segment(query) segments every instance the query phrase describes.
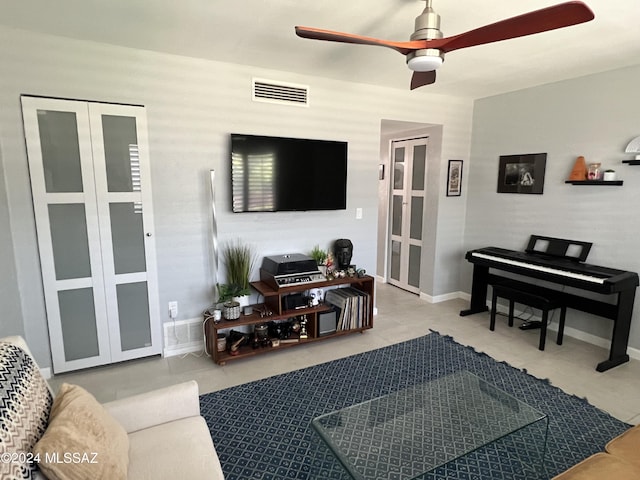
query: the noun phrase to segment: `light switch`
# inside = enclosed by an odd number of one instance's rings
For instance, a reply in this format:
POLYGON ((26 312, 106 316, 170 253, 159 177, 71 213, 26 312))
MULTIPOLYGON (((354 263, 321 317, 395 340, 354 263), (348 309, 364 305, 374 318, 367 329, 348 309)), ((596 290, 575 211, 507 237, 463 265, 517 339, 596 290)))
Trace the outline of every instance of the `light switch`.
POLYGON ((362 219, 363 217, 363 212, 362 208, 356 208, 356 219, 362 219))

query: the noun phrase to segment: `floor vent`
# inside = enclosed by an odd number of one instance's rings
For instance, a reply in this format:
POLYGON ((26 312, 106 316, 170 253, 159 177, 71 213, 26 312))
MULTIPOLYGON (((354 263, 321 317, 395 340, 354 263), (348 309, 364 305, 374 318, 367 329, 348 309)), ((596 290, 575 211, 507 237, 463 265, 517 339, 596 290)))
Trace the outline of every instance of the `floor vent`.
POLYGON ((202 350, 204 346, 204 333, 202 325, 202 319, 191 319, 187 320, 182 320, 166 322, 163 324, 164 330, 164 355, 169 356, 180 355, 184 353, 202 350))
POLYGON ((257 79, 253 79, 253 101, 300 106, 309 106, 308 99, 309 87, 304 85, 279 82, 271 80, 257 79))

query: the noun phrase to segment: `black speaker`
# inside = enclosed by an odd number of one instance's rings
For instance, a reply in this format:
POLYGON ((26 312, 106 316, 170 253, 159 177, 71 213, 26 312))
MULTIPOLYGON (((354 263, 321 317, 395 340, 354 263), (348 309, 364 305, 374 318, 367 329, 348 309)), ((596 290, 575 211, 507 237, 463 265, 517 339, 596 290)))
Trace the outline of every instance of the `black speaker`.
POLYGON ((303 308, 307 306, 307 302, 305 298, 302 293, 293 293, 282 297, 282 301, 283 305, 282 306, 284 310, 291 310, 303 308))

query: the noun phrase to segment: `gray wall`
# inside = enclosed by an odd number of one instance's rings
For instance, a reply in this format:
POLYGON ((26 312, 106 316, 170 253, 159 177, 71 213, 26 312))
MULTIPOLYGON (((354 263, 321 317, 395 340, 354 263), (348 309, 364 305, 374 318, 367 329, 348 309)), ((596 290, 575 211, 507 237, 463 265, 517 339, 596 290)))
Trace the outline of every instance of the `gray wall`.
MULTIPOLYGON (((0 31, 0 64, 4 67, 0 87, 0 145, 7 192, 0 191, 0 226, 11 223, 11 235, 0 233, 0 249, 15 266, 15 272, 2 277, 3 287, 17 317, 22 313, 21 321, 12 326, 3 326, 1 333, 24 333, 41 367, 50 364, 47 330, 19 99, 24 94, 146 105, 148 119, 161 312, 166 312, 168 300, 179 301, 179 319, 198 318, 213 300, 209 228, 210 224, 208 173, 211 168, 217 171, 217 193, 218 227, 221 241, 239 237, 255 245, 259 255, 309 251, 316 244, 328 247, 335 238, 349 237, 354 243, 354 262, 372 274, 376 274, 379 145, 382 119, 401 120, 442 126, 441 157, 432 159, 441 182, 446 174, 446 158, 466 158, 470 149, 472 110, 471 100, 429 94, 427 89, 417 90, 380 88, 280 72, 27 33, 2 27, 0 31), (231 132, 341 140, 349 142, 348 198, 346 211, 328 212, 252 214, 231 214, 228 184, 228 136, 231 132), (252 102, 250 93, 252 76, 310 85, 310 107, 302 108, 252 102), (363 220, 355 220, 355 208, 363 208, 363 220)), ((437 242, 447 252, 453 244, 460 256, 464 214, 464 201, 453 203, 454 215, 447 214, 447 228, 437 233, 437 242)), ((457 278, 433 286, 433 292, 457 288, 457 278)))
MULTIPOLYGON (((627 142, 640 134, 637 100, 640 71, 639 66, 542 86, 475 101, 471 161, 468 183, 468 205, 465 234, 465 250, 492 245, 522 251, 530 234, 536 234, 594 242, 587 262, 630 271, 640 272, 640 251, 637 244, 640 233, 640 217, 637 212, 640 201, 640 167, 624 165, 621 161, 632 157, 624 153, 627 142), (496 194, 499 155, 547 152, 546 174, 543 195, 496 194), (614 168, 624 183, 623 187, 573 186, 565 183, 578 156, 584 156, 587 162, 601 162, 603 168, 614 168)), ((612 322, 571 310, 568 315, 567 325, 597 337, 610 338, 612 322)), ((631 332, 630 346, 640 349, 640 326, 637 302, 631 332)), ((462 279, 465 291, 470 291, 471 267, 463 260, 462 279)))
POLYGON ((13 244, 11 236, 11 226, 6 191, 6 181, 2 161, 1 148, 0 151, 0 305, 2 309, 2 319, 0 323, 0 337, 17 334, 24 336, 24 332, 16 272, 13 244))

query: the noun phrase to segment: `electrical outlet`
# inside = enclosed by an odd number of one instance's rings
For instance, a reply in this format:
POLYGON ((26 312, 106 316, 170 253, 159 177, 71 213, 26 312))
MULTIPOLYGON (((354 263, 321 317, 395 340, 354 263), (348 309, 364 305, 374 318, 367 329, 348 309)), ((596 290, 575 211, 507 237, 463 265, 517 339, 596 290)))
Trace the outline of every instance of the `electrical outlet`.
POLYGON ((363 217, 363 209, 359 207, 357 208, 356 209, 356 219, 362 219, 363 217))
POLYGON ((174 319, 177 317, 178 313, 178 302, 176 301, 170 301, 168 305, 170 318, 174 319))

